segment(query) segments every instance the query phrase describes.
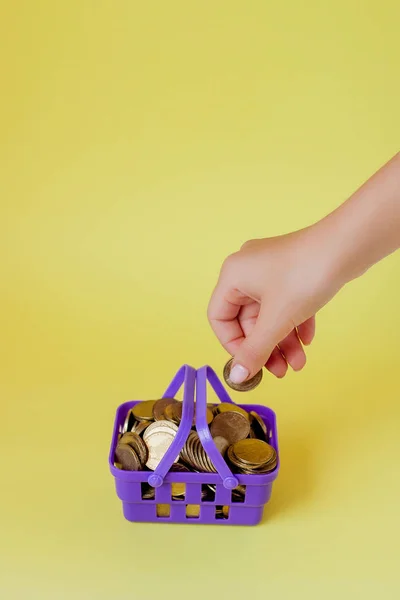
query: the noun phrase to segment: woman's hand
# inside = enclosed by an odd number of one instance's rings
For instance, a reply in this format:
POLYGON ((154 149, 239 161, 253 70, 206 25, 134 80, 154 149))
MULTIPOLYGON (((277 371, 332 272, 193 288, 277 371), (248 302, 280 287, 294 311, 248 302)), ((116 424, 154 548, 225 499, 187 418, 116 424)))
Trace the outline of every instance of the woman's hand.
POLYGON ((240 251, 228 257, 222 267, 219 279, 209 304, 208 315, 212 328, 223 346, 234 358, 230 378, 238 384, 251 377, 265 365, 270 372, 281 379, 286 373, 289 365, 296 371, 302 369, 307 361, 303 346, 311 344, 315 333, 315 313, 340 289, 328 250, 324 251, 324 232, 317 226, 275 238, 252 240, 244 244, 240 251))

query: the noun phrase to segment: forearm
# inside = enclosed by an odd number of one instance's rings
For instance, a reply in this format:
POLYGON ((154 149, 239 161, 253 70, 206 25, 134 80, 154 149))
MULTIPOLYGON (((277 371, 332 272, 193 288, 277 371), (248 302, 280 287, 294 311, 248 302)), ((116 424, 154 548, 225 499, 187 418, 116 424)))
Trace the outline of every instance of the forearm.
POLYGON ((333 262, 333 268, 343 284, 359 276, 376 263, 400 247, 400 153, 398 153, 360 188, 343 204, 316 225, 327 252, 331 254, 333 262))

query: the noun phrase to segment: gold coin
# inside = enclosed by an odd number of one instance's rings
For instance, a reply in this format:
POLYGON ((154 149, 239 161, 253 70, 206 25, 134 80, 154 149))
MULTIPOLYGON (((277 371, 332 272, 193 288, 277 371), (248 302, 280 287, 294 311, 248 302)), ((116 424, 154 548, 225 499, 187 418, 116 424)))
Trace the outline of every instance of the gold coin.
POLYGON ((186 447, 187 441, 181 450, 180 455, 181 462, 182 460, 184 464, 190 465, 190 461, 189 461, 186 449, 186 447))
POLYGON ((170 505, 168 504, 157 504, 157 505, 156 511, 157 517, 161 517, 166 518, 170 516, 170 505))
POLYGON ((202 450, 201 444, 199 438, 196 438, 193 443, 193 449, 194 461, 198 470, 202 472, 206 472, 206 468, 202 460, 201 450, 202 450))
POLYGON ((197 455, 197 451, 198 434, 192 431, 189 435, 187 441, 186 445, 187 461, 190 466, 197 471, 201 471, 202 469, 197 455))
POLYGON ((250 414, 251 420, 251 424, 257 437, 262 440, 266 441, 267 437, 267 427, 264 421, 258 413, 254 411, 250 411, 249 416, 250 414))
POLYGON ((189 461, 187 450, 188 441, 187 439, 180 453, 180 457, 184 463, 191 466, 190 463, 190 459, 189 461))
POLYGON ((238 405, 231 403, 219 403, 221 404, 217 405, 217 409, 218 413, 232 412, 236 412, 241 414, 247 418, 249 421, 249 413, 238 405))
POLYGON ((216 472, 215 468, 203 447, 197 433, 193 431, 191 431, 181 452, 181 457, 184 462, 197 472, 216 472))
MULTIPOLYGON (((172 408, 171 411, 173 419, 172 420, 177 423, 180 423, 182 419, 183 407, 183 403, 175 403, 172 408)), ((213 413, 211 409, 207 407, 206 412, 206 421, 209 426, 214 417, 213 413)), ((196 426, 196 409, 195 407, 193 416, 192 427, 196 426)))
POLYGON ((199 462, 202 468, 203 472, 215 472, 215 469, 210 460, 200 441, 200 439, 198 439, 197 448, 197 454, 199 462))
POLYGON ((207 407, 206 412, 206 419, 207 425, 210 425, 213 420, 214 416, 212 411, 211 409, 207 407))
POLYGON ((217 471, 212 461, 208 455, 206 455, 207 459, 208 471, 206 472, 216 473, 217 471))
POLYGON ((130 440, 133 436, 133 433, 131 432, 125 432, 120 439, 120 442, 124 443, 129 444, 130 440))
POLYGON ((268 462, 274 454, 274 448, 264 441, 256 439, 244 439, 239 441, 232 446, 232 453, 237 460, 247 465, 254 466, 261 466, 268 462))
POLYGON ((135 422, 135 418, 132 413, 132 409, 131 408, 128 412, 126 417, 122 428, 122 432, 123 434, 131 430, 135 422))
POLYGON ((166 406, 163 413, 166 420, 171 421, 169 422, 177 423, 177 422, 174 415, 174 407, 178 402, 178 401, 175 403, 171 403, 166 406))
POLYGON ((219 414, 218 405, 216 405, 211 409, 214 417, 218 414, 219 414))
POLYGON ((151 423, 151 421, 136 421, 131 431, 135 433, 140 436, 151 423))
POLYGON ((132 471, 137 471, 142 470, 142 467, 139 458, 134 450, 131 446, 127 444, 119 443, 115 451, 115 455, 116 461, 122 465, 122 469, 132 471))
POLYGON ((276 467, 277 461, 277 454, 274 448, 272 448, 273 452, 270 459, 265 463, 262 465, 256 467, 256 471, 258 472, 262 470, 265 472, 268 472, 276 467))
POLYGON ((197 434, 196 434, 192 436, 191 436, 189 440, 187 451, 188 451, 189 464, 191 465, 193 469, 197 471, 201 471, 202 470, 198 459, 196 450, 197 446, 197 434))
POLYGON ((128 432, 121 437, 121 442, 131 445, 134 450, 138 456, 141 463, 142 467, 146 464, 148 457, 148 450, 146 444, 138 434, 133 432, 128 432))
POLYGON ((203 456, 206 466, 206 472, 214 473, 218 472, 217 471, 211 459, 204 449, 203 447, 203 456))
POLYGON ((200 514, 200 505, 192 505, 188 504, 186 508, 186 516, 190 518, 198 518, 200 514))
POLYGON ((268 444, 272 450, 272 454, 270 459, 264 464, 268 464, 273 461, 277 459, 277 453, 274 447, 269 444, 268 444))
POLYGON ((255 469, 251 470, 253 474, 263 474, 268 473, 272 471, 276 468, 277 464, 277 458, 266 465, 262 467, 255 469))
POLYGON ((182 416, 183 406, 182 402, 180 402, 172 405, 172 419, 176 424, 180 424, 182 416))
POLYGON ((210 431, 213 438, 218 436, 226 439, 230 445, 246 438, 250 432, 250 424, 248 418, 237 412, 226 412, 220 414, 215 417, 211 425, 210 431))
POLYGON ((242 463, 239 461, 238 460, 233 452, 233 447, 231 444, 228 449, 226 455, 230 463, 235 466, 241 469, 242 463))
POLYGON ((239 384, 233 383, 230 379, 231 366, 233 362, 233 358, 231 358, 226 364, 223 371, 223 375, 226 382, 228 386, 237 391, 248 391, 252 390, 259 385, 262 379, 263 375, 262 369, 251 378, 239 384))
POLYGON ((138 421, 153 421, 153 408, 156 402, 155 400, 149 400, 147 401, 143 401, 135 405, 132 409, 132 413, 138 421))
POLYGON ((182 483, 175 482, 171 483, 171 495, 175 497, 179 497, 184 496, 186 491, 186 487, 185 483, 182 483))
POLYGON ((177 402, 174 398, 163 398, 156 401, 153 407, 153 417, 156 421, 163 420, 165 419, 164 412, 165 409, 168 405, 173 404, 177 402))
POLYGON ((190 437, 188 448, 188 452, 190 463, 195 470, 201 472, 204 470, 201 464, 198 452, 199 439, 196 433, 194 435, 190 437))

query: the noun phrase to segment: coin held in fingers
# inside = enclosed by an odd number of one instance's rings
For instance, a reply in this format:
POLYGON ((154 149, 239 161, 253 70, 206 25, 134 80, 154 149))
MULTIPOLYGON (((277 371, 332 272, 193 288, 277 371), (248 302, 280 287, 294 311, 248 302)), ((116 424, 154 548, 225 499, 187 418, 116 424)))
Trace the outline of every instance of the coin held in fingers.
POLYGON ((263 371, 261 370, 258 372, 251 378, 247 380, 242 383, 238 384, 231 381, 230 376, 232 364, 234 359, 232 357, 226 364, 223 371, 223 376, 226 383, 230 388, 236 391, 248 391, 252 390, 257 387, 260 383, 262 379, 263 375, 263 371))

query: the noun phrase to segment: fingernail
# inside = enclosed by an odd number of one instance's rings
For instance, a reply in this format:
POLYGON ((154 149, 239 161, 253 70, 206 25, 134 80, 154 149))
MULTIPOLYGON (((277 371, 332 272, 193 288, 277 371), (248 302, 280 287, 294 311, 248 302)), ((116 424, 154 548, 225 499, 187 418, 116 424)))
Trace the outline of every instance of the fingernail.
POLYGON ((243 383, 248 377, 249 375, 249 370, 241 365, 237 364, 231 369, 229 377, 232 383, 237 384, 243 383))

